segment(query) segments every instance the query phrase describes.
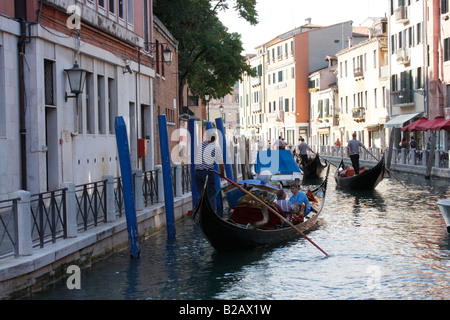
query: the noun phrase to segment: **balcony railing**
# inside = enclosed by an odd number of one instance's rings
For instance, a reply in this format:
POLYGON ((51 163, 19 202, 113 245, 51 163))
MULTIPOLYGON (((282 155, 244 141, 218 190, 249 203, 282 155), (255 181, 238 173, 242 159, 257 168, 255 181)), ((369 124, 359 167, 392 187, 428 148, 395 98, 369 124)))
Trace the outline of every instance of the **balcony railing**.
POLYGON ((406 6, 400 6, 395 10, 395 14, 396 22, 399 23, 406 23, 409 21, 408 12, 408 7, 406 6))
POLYGON ((415 104, 415 98, 414 91, 412 90, 404 90, 400 91, 392 92, 391 97, 393 106, 402 106, 400 107, 406 106, 410 106, 415 104))
POLYGON ((359 108, 354 108, 352 114, 353 120, 359 123, 360 122, 365 122, 365 114, 366 110, 364 108, 359 107, 359 108))

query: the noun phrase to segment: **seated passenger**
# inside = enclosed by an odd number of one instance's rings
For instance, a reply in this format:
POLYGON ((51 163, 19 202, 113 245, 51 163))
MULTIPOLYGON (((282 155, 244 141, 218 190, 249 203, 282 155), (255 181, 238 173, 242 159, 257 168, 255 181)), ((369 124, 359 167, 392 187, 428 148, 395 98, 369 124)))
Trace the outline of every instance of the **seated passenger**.
POLYGON ((299 185, 295 183, 291 185, 290 189, 293 195, 290 197, 289 202, 291 202, 296 210, 300 211, 302 205, 305 205, 305 216, 307 216, 311 211, 311 207, 308 198, 304 192, 299 191, 299 185))

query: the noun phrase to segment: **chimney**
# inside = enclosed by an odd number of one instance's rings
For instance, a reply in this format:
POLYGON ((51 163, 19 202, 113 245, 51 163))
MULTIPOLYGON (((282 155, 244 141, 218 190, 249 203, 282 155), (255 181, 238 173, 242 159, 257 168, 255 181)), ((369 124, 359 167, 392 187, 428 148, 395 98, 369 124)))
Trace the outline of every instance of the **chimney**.
POLYGON ((307 18, 306 20, 305 18, 305 22, 307 25, 311 24, 312 20, 312 18, 307 18))
POLYGON ((349 47, 350 49, 353 45, 353 37, 349 37, 348 39, 349 45, 349 47))

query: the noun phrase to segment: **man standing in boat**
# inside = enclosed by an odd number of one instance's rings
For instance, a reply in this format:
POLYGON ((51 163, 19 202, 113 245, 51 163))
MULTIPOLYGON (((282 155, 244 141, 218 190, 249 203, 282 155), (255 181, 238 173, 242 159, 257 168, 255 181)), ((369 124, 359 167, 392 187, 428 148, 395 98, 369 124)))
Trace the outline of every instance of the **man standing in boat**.
POLYGON ((207 178, 208 176, 207 186, 207 190, 209 201, 213 209, 216 210, 216 189, 214 169, 215 162, 219 164, 220 171, 220 175, 224 175, 224 168, 222 152, 220 147, 215 144, 216 138, 214 130, 208 130, 206 133, 207 141, 204 141, 199 145, 195 160, 195 180, 198 192, 202 192, 207 178))
POLYGON ((298 147, 301 159, 301 163, 303 166, 304 167, 307 165, 308 159, 307 151, 310 150, 312 151, 309 147, 307 143, 305 142, 304 138, 301 138, 300 141, 301 141, 298 147))
POLYGON ((356 138, 357 136, 355 131, 352 135, 353 139, 349 141, 348 145, 347 146, 347 150, 352 163, 355 172, 355 176, 359 174, 360 165, 359 167, 359 149, 360 147, 364 148, 364 145, 358 140, 356 138))

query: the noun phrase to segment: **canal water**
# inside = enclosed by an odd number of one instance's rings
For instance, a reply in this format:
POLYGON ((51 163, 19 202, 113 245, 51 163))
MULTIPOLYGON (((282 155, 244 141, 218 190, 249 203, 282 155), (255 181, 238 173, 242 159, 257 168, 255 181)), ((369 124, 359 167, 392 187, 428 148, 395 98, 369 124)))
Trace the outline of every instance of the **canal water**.
POLYGON ((393 178, 383 180, 374 192, 348 192, 337 190, 332 171, 330 170, 327 198, 319 225, 307 235, 332 257, 327 258, 309 242, 301 238, 273 247, 238 253, 219 253, 214 250, 194 226, 190 218, 176 224, 176 239, 168 240, 166 231, 157 232, 140 245, 141 259, 131 259, 128 252, 118 253, 81 271, 81 290, 69 290, 64 279, 29 298, 38 300, 59 299, 205 300, 216 299, 233 300, 237 299, 268 300, 331 300, 406 299, 433 300, 450 299, 450 237, 436 202, 441 199, 450 198, 449 180, 425 180, 423 176, 395 173, 399 178, 407 184, 409 191, 393 178))

